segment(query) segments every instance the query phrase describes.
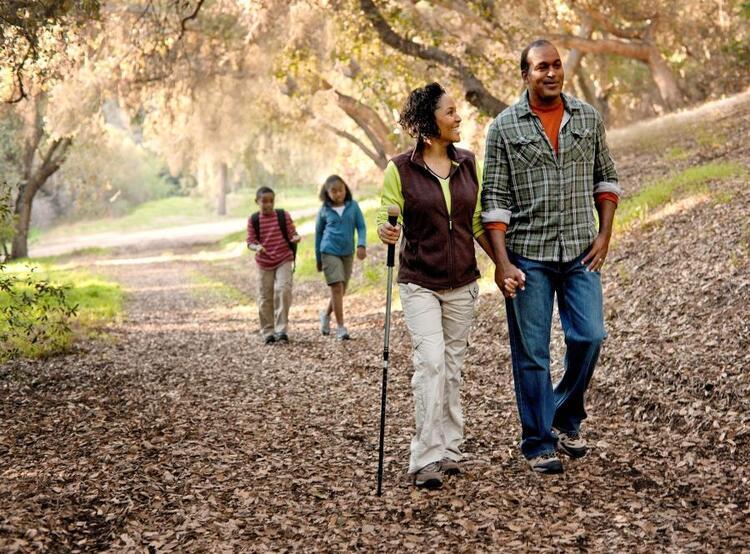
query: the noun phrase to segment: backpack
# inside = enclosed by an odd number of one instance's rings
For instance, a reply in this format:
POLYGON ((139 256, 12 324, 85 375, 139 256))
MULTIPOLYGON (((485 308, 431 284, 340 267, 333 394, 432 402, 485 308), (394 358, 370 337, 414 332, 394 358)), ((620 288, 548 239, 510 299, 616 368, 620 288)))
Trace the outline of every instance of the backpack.
MULTIPOLYGON (((296 257, 298 244, 290 241, 286 224, 285 211, 282 209, 275 209, 279 227, 285 240, 292 251, 294 258, 294 263, 296 266, 296 257)), ((251 220, 258 242, 261 242, 260 229, 259 212, 256 212, 251 215, 251 220)))

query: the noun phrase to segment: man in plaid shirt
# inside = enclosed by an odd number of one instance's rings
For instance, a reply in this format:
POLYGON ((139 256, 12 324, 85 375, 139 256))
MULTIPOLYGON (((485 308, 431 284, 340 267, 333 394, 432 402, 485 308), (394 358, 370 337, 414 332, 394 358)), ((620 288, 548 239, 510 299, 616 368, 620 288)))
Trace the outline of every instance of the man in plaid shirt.
POLYGON ((585 416, 584 398, 605 336, 600 270, 606 259, 616 207, 621 193, 616 172, 606 142, 602 117, 593 107, 561 92, 565 73, 557 48, 545 39, 531 43, 521 54, 521 73, 527 89, 517 103, 502 112, 490 126, 486 143, 481 213, 497 258, 495 281, 505 296, 516 396, 522 427, 522 452, 533 470, 542 473, 560 473, 564 470, 556 450, 578 459, 587 453, 586 443, 579 431, 585 416), (564 376, 553 389, 550 374, 550 335, 555 294, 567 345, 564 376), (599 214, 598 230, 594 210, 599 214))

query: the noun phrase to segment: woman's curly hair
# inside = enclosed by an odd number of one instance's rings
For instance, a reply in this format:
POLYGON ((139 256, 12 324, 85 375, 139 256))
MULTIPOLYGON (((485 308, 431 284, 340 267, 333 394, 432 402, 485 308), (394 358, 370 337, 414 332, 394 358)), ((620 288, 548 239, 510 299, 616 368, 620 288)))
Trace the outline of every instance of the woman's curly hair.
POLYGON ((433 82, 423 87, 415 89, 411 92, 401 113, 399 123, 405 131, 415 138, 437 138, 440 134, 434 113, 441 98, 446 92, 440 84, 433 82))

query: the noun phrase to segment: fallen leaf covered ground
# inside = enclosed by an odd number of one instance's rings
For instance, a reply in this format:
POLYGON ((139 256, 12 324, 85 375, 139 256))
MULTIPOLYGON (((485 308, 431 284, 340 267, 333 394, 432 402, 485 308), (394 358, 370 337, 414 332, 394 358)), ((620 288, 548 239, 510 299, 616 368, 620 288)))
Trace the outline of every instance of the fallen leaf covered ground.
MULTIPOLYGON (((354 340, 341 343, 317 333, 317 312, 326 298, 323 282, 306 282, 296 286, 289 345, 263 346, 256 333, 257 315, 246 302, 210 284, 219 279, 252 298, 255 276, 250 258, 219 264, 166 260, 108 266, 106 272, 123 283, 128 295, 127 318, 65 355, 46 360, 13 362, 0 368, 0 550, 8 552, 439 551, 725 552, 746 550, 750 541, 750 325, 750 190, 740 178, 653 215, 651 221, 616 240, 604 272, 608 337, 588 398, 589 415, 583 431, 593 449, 582 461, 564 460, 566 472, 560 476, 539 476, 529 472, 518 451, 519 428, 513 393, 504 311, 496 291, 481 295, 464 374, 463 397, 466 427, 464 474, 449 478, 441 491, 415 491, 405 479, 412 420, 410 343, 400 311, 393 316, 383 497, 374 495, 379 415, 384 290, 347 299, 348 324, 354 340)), ((554 333, 554 375, 561 373, 562 337, 554 333)))

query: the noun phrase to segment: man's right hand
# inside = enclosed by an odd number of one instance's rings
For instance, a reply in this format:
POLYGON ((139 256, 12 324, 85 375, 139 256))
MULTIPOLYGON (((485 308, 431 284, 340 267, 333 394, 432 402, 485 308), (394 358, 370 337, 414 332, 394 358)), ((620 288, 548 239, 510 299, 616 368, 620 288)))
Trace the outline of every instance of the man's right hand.
POLYGON ((377 231, 378 236, 383 243, 388 244, 396 244, 400 236, 401 230, 401 226, 399 225, 394 226, 387 222, 386 222, 378 226, 377 231))
POLYGON ((525 275, 522 271, 512 264, 505 265, 497 265, 495 273, 495 281, 505 298, 515 298, 518 289, 525 290, 525 275))

